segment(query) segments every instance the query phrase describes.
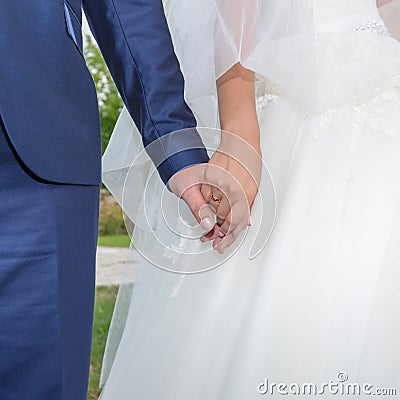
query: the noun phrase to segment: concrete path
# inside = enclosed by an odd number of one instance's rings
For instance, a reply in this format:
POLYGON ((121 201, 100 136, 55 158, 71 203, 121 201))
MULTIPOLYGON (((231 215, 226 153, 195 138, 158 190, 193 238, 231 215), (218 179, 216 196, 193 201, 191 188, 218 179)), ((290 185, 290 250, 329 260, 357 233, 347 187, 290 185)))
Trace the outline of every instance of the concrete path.
POLYGON ((106 286, 119 285, 121 282, 121 277, 125 267, 125 263, 128 253, 128 248, 121 248, 109 247, 97 246, 97 251, 96 284, 98 286, 106 286))

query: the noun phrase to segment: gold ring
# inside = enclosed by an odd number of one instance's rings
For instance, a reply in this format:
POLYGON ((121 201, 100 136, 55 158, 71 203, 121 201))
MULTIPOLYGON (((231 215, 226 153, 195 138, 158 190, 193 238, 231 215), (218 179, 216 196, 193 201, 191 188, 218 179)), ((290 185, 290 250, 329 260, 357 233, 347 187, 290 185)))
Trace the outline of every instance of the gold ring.
POLYGON ((220 202, 221 204, 221 199, 215 196, 211 193, 210 197, 212 201, 213 201, 219 204, 220 202))

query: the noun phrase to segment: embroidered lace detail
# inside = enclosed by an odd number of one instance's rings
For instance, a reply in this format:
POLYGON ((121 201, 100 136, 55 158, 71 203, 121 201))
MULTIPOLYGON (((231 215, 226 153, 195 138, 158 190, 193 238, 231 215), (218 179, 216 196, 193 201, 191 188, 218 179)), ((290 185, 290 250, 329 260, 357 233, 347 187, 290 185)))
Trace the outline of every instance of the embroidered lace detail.
POLYGON ((370 32, 383 35, 390 36, 390 34, 388 30, 383 24, 373 21, 372 22, 368 22, 364 24, 354 27, 353 28, 354 31, 363 31, 370 32))
POLYGON ((397 117, 394 121, 393 116, 397 116, 400 108, 400 100, 399 93, 397 88, 393 88, 388 90, 373 98, 367 103, 353 107, 354 115, 352 127, 369 127, 372 132, 395 138, 399 137, 400 133, 400 129, 397 123, 397 117))
POLYGON ((255 81, 256 105, 256 109, 258 118, 263 118, 265 110, 269 102, 277 98, 281 94, 277 86, 268 80, 256 74, 255 81))
POLYGON ((346 103, 340 104, 333 108, 317 113, 304 113, 302 119, 305 120, 312 116, 311 134, 314 139, 318 139, 331 125, 335 116, 336 111, 341 107, 347 105, 352 109, 352 128, 363 128, 370 129, 373 133, 393 138, 400 137, 400 128, 398 124, 397 116, 400 109, 400 76, 396 76, 388 81, 383 85, 372 91, 366 92, 346 103))

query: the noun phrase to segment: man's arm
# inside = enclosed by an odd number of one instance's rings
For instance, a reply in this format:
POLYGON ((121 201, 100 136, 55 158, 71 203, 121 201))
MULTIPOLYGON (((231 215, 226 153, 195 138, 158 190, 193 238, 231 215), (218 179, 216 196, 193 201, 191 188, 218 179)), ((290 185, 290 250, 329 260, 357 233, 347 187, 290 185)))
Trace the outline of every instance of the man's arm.
POLYGON ((207 153, 195 127, 197 122, 184 100, 184 81, 173 47, 161 0, 83 0, 83 5, 89 24, 126 106, 142 135, 145 147, 160 137, 157 145, 150 146, 149 154, 156 165, 162 180, 166 183, 177 172, 191 165, 208 162, 207 153), (167 138, 166 134, 187 128, 191 128, 176 137, 167 138))

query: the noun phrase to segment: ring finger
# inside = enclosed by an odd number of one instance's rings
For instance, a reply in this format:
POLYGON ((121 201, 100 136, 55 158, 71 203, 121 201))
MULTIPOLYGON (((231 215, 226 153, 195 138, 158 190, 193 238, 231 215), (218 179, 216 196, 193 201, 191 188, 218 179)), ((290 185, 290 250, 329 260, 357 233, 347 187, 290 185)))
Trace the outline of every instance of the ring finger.
POLYGON ((221 203, 224 198, 224 194, 218 189, 214 186, 211 186, 211 189, 208 201, 210 205, 212 205, 216 211, 218 209, 221 203))

